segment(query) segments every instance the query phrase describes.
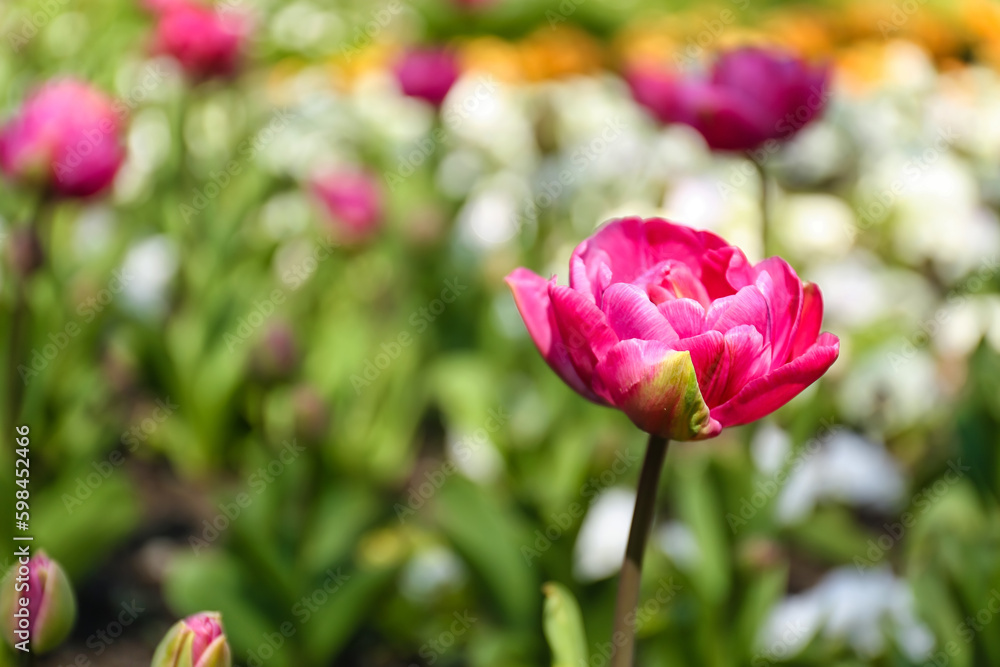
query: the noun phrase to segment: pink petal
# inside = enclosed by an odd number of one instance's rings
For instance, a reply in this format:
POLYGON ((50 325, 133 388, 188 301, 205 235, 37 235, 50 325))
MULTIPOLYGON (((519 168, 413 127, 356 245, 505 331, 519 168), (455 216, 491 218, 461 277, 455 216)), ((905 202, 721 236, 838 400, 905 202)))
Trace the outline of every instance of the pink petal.
POLYGON ((772 369, 782 365, 788 361, 788 356, 799 320, 802 307, 802 284, 792 268, 780 257, 771 257, 759 263, 754 267, 759 287, 770 305, 772 316, 770 339, 773 351, 772 369), (759 280, 762 275, 768 275, 771 280, 765 281, 759 280))
POLYGON ((754 421, 778 409, 823 375, 839 356, 839 340, 831 334, 823 333, 812 347, 791 362, 764 376, 750 382, 733 398, 712 410, 712 417, 725 427, 741 425, 754 421))
POLYGON ((803 288, 803 298, 800 318, 789 351, 789 360, 793 360, 801 355, 816 342, 822 324, 823 308, 822 296, 819 287, 812 283, 806 283, 803 288))
POLYGON ((764 338, 753 326, 741 325, 731 328, 725 335, 725 355, 728 361, 724 365, 727 371, 724 390, 720 393, 722 400, 727 400, 736 394, 751 381, 766 374, 770 370, 771 360, 770 348, 765 344, 764 338))
POLYGON ((689 338, 702 333, 704 329, 705 311, 701 304, 692 299, 680 298, 662 302, 657 306, 660 312, 680 338, 689 338))
POLYGON ((735 294, 739 289, 754 283, 755 276, 752 267, 742 251, 738 248, 731 246, 722 248, 705 253, 700 259, 702 267, 701 280, 712 300, 735 294))
POLYGON ((674 342, 670 345, 672 349, 689 352, 693 363, 702 395, 707 404, 711 406, 722 402, 721 397, 726 385, 726 380, 728 376, 729 358, 725 353, 725 338, 723 334, 717 331, 711 330, 696 336, 674 342))
POLYGON ((631 339, 621 342, 612 347, 596 370, 614 405, 623 411, 641 430, 674 440, 695 440, 713 437, 722 429, 710 416, 709 408, 703 401, 689 353, 672 350, 662 342, 631 339))
POLYGON ((771 328, 771 319, 770 306, 760 289, 754 284, 741 289, 734 295, 714 301, 706 314, 705 327, 719 331, 724 333, 733 327, 746 324, 754 326, 764 337, 765 341, 769 339, 771 328))
POLYGON ((600 386, 594 384, 594 369, 612 347, 619 340, 609 325, 603 312, 584 295, 569 288, 550 283, 548 289, 554 320, 564 342, 566 351, 581 381, 592 388, 593 393, 605 398, 600 386))
POLYGON ((634 338, 648 340, 658 340, 669 341, 678 339, 678 335, 649 298, 644 290, 634 285, 626 283, 615 283, 604 292, 602 306, 607 319, 619 340, 634 338))
POLYGON ((531 337, 543 357, 549 365, 571 388, 592 401, 602 402, 581 379, 574 368, 559 331, 555 324, 548 291, 550 282, 527 269, 519 268, 506 277, 506 281, 512 292, 519 311, 531 337))

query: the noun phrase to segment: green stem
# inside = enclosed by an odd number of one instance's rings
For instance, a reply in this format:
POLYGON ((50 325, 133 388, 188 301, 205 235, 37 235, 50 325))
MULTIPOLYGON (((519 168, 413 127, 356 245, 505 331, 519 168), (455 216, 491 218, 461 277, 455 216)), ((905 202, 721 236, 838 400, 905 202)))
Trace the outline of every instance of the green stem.
POLYGON ((612 641, 612 667, 631 667, 633 663, 635 636, 634 618, 639 598, 643 558, 654 515, 657 490, 669 443, 667 439, 651 434, 640 475, 635 506, 617 594, 612 641))
POLYGON ((761 231, 762 235, 762 250, 764 258, 770 256, 772 243, 771 236, 771 227, 772 203, 769 194, 769 185, 767 173, 763 164, 751 158, 750 159, 755 166, 759 175, 760 185, 761 231))

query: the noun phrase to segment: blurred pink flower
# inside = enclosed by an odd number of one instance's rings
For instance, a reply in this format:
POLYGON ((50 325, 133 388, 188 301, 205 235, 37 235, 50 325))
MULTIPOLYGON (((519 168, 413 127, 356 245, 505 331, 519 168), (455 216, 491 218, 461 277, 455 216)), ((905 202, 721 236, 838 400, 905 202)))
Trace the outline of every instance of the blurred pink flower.
POLYGON ((349 243, 365 241, 379 230, 383 219, 383 194, 375 178, 366 172, 355 170, 337 170, 322 172, 311 181, 311 190, 324 206, 336 229, 339 240, 349 243))
POLYGON ((715 64, 709 78, 681 77, 665 70, 647 65, 634 67, 626 72, 626 78, 637 101, 651 111, 661 123, 686 123, 701 133, 710 147, 717 150, 751 150, 768 140, 788 139, 819 115, 827 103, 829 68, 825 66, 814 67, 786 53, 756 48, 743 48, 722 54, 715 64))
POLYGON ((249 18, 224 6, 213 8, 191 0, 147 0, 146 6, 159 15, 153 38, 153 52, 171 56, 177 60, 190 77, 199 80, 215 77, 225 77, 233 75, 239 67, 250 30, 249 18))
POLYGON ((406 52, 396 65, 395 72, 403 93, 408 96, 420 98, 439 107, 460 75, 459 63, 453 53, 446 49, 438 47, 429 48, 413 49, 406 52))
POLYGON ((745 424, 775 411, 820 377, 839 355, 839 340, 832 334, 820 332, 823 308, 820 289, 802 281, 785 261, 775 256, 752 266, 741 251, 713 234, 655 219, 632 218, 611 221, 577 247, 571 257, 568 288, 520 267, 506 278, 531 337, 547 362, 565 382, 587 399, 623 410, 638 427, 654 435, 677 440, 697 440, 715 436, 724 428, 745 424))
POLYGON ((0 167, 9 178, 25 182, 34 182, 63 196, 86 197, 104 190, 113 180, 124 158, 121 136, 121 122, 125 114, 124 106, 115 106, 112 100, 86 83, 73 79, 60 79, 47 82, 30 94, 20 109, 0 130, 0 167))

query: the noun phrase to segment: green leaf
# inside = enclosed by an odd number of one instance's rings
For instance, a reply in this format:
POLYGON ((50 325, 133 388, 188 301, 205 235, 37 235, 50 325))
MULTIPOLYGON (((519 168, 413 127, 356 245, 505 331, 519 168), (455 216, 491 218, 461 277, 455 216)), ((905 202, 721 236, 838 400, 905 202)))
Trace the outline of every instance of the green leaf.
POLYGON ((561 584, 550 582, 542 586, 546 598, 544 608, 543 625, 545 635, 553 655, 552 667, 573 667, 588 663, 588 654, 585 633, 580 609, 572 593, 561 584))

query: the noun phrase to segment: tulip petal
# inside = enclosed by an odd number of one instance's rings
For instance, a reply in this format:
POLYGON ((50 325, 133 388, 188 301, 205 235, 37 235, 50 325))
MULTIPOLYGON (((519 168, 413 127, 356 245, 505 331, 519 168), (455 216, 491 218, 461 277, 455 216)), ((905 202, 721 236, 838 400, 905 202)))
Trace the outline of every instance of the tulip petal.
POLYGON ((725 354, 725 338, 723 334, 717 331, 711 330, 693 337, 677 341, 671 344, 672 348, 679 351, 688 351, 694 366, 702 395, 706 403, 710 406, 723 402, 721 398, 726 386, 726 382, 729 372, 730 357, 725 354))
POLYGON ((679 298, 660 303, 657 308, 680 338, 689 338, 700 334, 704 331, 705 309, 696 300, 685 298, 679 298))
POLYGON ((612 329, 620 340, 635 338, 639 339, 671 341, 678 338, 677 334, 655 305, 651 301, 644 290, 634 285, 626 283, 615 283, 604 292, 603 297, 602 308, 612 329))
POLYGON ((771 314, 770 307, 764 295, 756 285, 750 285, 739 290, 735 295, 724 297, 713 302, 706 314, 705 327, 719 331, 723 333, 736 326, 747 324, 754 326, 764 337, 765 341, 769 342, 771 327, 771 314))
POLYGON ((732 295, 744 287, 754 283, 754 274, 751 265, 742 251, 734 247, 729 246, 705 253, 701 260, 702 269, 701 280, 709 296, 713 300, 732 295))
POLYGON ((831 334, 823 333, 812 347, 791 362, 764 376, 751 381, 741 389, 737 395, 722 405, 712 409, 712 417, 725 427, 746 424, 769 414, 782 406, 825 373, 839 356, 839 340, 831 334))
POLYGON ((754 268, 757 278, 757 284, 770 305, 770 310, 773 315, 771 323, 770 339, 772 347, 772 370, 787 362, 789 353, 802 310, 802 284, 792 268, 780 257, 771 257, 757 264, 754 268), (770 280, 760 280, 765 274, 770 280))
POLYGON ((711 418, 709 409, 702 398, 689 352, 671 350, 665 343, 632 339, 620 342, 612 348, 596 369, 615 406, 622 410, 641 429, 649 433, 676 440, 695 440, 713 437, 721 430, 721 426, 711 418))
POLYGON ((573 366, 559 330, 555 323, 548 290, 550 282, 527 269, 518 268, 505 279, 513 294, 516 305, 537 348, 550 367, 573 389, 590 400, 597 402, 602 402, 581 379, 573 366))
POLYGON ((232 664, 231 651, 227 639, 224 635, 220 635, 213 640, 207 647, 193 667, 228 667, 232 664))
POLYGON ((822 295, 818 286, 813 283, 806 283, 803 288, 803 295, 801 313, 794 337, 791 343, 788 357, 790 361, 796 359, 815 343, 820 332, 823 313, 823 304, 822 295))
POLYGON ((568 287, 549 283, 548 291, 555 323, 570 359, 581 381, 592 388, 592 392, 602 398, 608 398, 600 385, 594 383, 594 369, 607 353, 619 340, 610 326, 604 313, 586 297, 568 287))

